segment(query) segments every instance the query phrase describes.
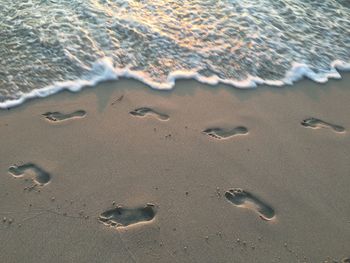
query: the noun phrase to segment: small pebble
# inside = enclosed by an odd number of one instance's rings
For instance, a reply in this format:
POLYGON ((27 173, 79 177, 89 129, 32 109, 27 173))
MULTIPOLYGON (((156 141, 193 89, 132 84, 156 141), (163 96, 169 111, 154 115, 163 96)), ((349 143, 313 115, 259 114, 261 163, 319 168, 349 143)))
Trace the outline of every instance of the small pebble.
POLYGON ((237 239, 237 243, 240 243, 240 239, 238 237, 237 239))
POLYGON ((51 201, 55 201, 55 197, 53 197, 52 196, 51 201))
POLYGON ((184 193, 187 195, 189 195, 189 192, 187 191, 184 193))
POLYGON ((8 221, 9 224, 12 224, 13 220, 13 219, 10 218, 8 221))
POLYGON ((3 222, 6 222, 7 220, 7 218, 5 217, 3 217, 3 222))
POLYGON ((116 202, 114 200, 112 203, 112 206, 115 206, 116 202))

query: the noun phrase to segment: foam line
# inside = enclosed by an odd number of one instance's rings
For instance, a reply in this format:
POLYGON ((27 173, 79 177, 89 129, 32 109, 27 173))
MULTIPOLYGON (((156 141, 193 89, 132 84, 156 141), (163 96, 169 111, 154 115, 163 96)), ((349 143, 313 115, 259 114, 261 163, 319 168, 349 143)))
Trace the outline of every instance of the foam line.
POLYGON ((93 86, 101 82, 111 80, 116 80, 120 78, 128 78, 140 81, 154 89, 161 90, 171 90, 175 85, 176 80, 187 79, 193 79, 205 84, 212 85, 216 85, 220 83, 226 84, 238 88, 255 88, 259 85, 266 84, 272 86, 276 86, 291 85, 305 77, 319 83, 324 83, 331 79, 341 79, 340 71, 350 71, 350 63, 338 60, 332 61, 329 72, 320 73, 316 73, 305 64, 299 63, 294 63, 283 79, 279 80, 265 80, 259 77, 249 76, 244 80, 223 79, 215 75, 208 77, 200 75, 197 70, 189 71, 174 71, 169 74, 166 81, 162 83, 157 82, 150 79, 141 71, 134 71, 127 68, 115 68, 111 58, 105 57, 94 63, 92 67, 89 75, 77 80, 71 81, 56 82, 49 86, 39 89, 35 89, 28 93, 22 93, 18 99, 8 100, 0 103, 0 108, 4 109, 17 106, 30 99, 35 98, 43 98, 57 93, 62 90, 68 90, 72 92, 78 92, 84 87, 93 86))

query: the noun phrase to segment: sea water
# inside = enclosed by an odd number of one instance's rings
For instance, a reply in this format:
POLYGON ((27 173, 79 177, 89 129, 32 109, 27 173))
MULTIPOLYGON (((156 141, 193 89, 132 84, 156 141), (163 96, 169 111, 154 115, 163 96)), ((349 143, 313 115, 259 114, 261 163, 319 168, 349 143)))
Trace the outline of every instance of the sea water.
POLYGON ((25 99, 33 97, 44 97, 63 89, 78 91, 84 86, 93 85, 99 82, 124 77, 137 79, 156 89, 172 89, 177 78, 192 78, 202 82, 211 84, 224 83, 241 88, 255 87, 259 84, 280 85, 291 84, 304 76, 318 82, 325 82, 330 78, 340 78, 339 70, 350 70, 350 0, 329 0, 325 1, 311 0, 0 0, 0 107, 7 107, 22 103, 25 99))

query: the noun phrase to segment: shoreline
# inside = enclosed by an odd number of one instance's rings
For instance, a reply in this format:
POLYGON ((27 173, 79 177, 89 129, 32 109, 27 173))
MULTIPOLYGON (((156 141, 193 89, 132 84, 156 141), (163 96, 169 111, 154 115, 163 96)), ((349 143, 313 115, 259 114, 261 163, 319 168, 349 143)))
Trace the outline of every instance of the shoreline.
POLYGON ((292 86, 277 87, 261 86, 256 89, 237 89, 221 84, 214 87, 191 80, 176 81, 176 88, 169 91, 156 91, 135 80, 123 79, 85 88, 77 93, 64 91, 43 99, 33 99, 15 108, 0 111, 1 158, 0 163, 0 215, 7 222, 0 222, 1 257, 4 262, 21 262, 24 258, 31 262, 214 262, 316 262, 335 260, 339 262, 349 256, 347 249, 350 242, 348 189, 350 169, 350 120, 347 115, 350 110, 350 74, 344 72, 342 80, 329 80, 325 85, 303 79, 292 86), (132 226, 118 228, 112 227, 111 213, 117 220, 118 216, 112 213, 119 205, 123 206, 119 213, 131 213, 133 221, 119 221, 132 226), (307 127, 301 124, 311 117, 322 121, 307 127), (236 195, 230 195, 230 189, 244 189, 236 195), (339 132, 337 126, 344 127, 345 132, 339 132), (31 188, 32 183, 41 183, 31 188))
POLYGON ((248 76, 246 80, 228 80, 222 79, 216 76, 208 77, 201 76, 196 72, 177 71, 170 73, 165 83, 159 83, 143 78, 141 73, 131 71, 127 69, 117 69, 113 68, 112 62, 107 58, 95 63, 104 68, 103 74, 92 78, 58 82, 43 88, 33 90, 17 99, 9 100, 0 103, 0 110, 5 109, 10 109, 21 105, 29 100, 48 97, 64 91, 74 92, 80 92, 84 89, 90 87, 94 87, 107 82, 127 80, 139 82, 143 85, 153 90, 166 91, 171 91, 177 86, 176 83, 183 81, 195 81, 202 85, 219 86, 226 86, 237 89, 253 89, 265 86, 272 87, 282 87, 293 86, 302 81, 312 81, 318 84, 324 84, 330 81, 343 79, 344 74, 349 76, 350 64, 342 61, 336 60, 332 62, 330 72, 321 74, 313 72, 307 65, 296 63, 293 65, 291 70, 287 72, 284 78, 280 80, 265 80, 259 77, 248 76))

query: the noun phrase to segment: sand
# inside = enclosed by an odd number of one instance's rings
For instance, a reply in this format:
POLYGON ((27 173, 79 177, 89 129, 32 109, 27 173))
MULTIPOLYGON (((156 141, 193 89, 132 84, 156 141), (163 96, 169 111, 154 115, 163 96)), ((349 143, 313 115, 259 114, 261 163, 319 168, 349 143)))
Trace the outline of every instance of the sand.
POLYGON ((285 262, 340 262, 350 256, 350 207, 349 196, 350 174, 350 74, 344 74, 343 79, 320 84, 304 80, 292 86, 277 88, 263 86, 253 90, 241 90, 221 85, 214 87, 204 85, 194 81, 178 81, 174 91, 155 91, 136 81, 124 79, 88 88, 77 94, 62 92, 49 98, 32 100, 19 107, 0 111, 0 242, 0 262, 285 262))

